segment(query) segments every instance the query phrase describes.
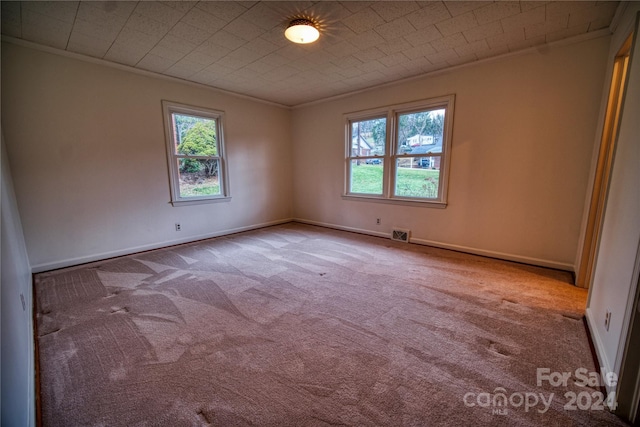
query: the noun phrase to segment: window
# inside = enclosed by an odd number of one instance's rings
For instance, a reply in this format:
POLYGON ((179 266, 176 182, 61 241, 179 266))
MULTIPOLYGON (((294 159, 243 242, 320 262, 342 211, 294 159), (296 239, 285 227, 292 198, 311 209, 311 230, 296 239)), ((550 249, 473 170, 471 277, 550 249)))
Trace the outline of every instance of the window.
POLYGON ((350 167, 353 172, 350 176, 350 188, 353 193, 383 195, 383 182, 384 156, 386 152, 386 130, 387 122, 386 117, 380 117, 371 119, 359 120, 355 120, 350 123, 350 130, 351 152, 349 159, 350 167), (366 168, 357 168, 361 165, 366 165, 366 168))
POLYGON ((399 105, 358 113, 346 115, 347 137, 346 178, 345 197, 359 197, 389 201, 417 202, 444 207, 446 203, 450 144, 454 101, 454 95, 415 103, 399 105))
POLYGON ((226 177, 226 165, 223 144, 223 112, 193 107, 175 103, 162 101, 165 120, 165 129, 171 188, 171 200, 174 205, 199 203, 228 200, 228 185, 226 177))

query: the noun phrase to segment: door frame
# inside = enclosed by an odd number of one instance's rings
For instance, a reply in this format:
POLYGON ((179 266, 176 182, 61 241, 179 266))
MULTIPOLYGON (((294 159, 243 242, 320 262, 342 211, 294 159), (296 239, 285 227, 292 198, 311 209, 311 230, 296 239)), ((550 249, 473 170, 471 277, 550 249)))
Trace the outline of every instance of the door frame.
POLYGON ((633 36, 633 31, 625 40, 614 59, 613 69, 605 115, 590 203, 579 267, 576 273, 576 287, 589 288, 591 284, 602 227, 605 207, 613 163, 614 154, 621 114, 621 107, 624 99, 626 82, 633 36))

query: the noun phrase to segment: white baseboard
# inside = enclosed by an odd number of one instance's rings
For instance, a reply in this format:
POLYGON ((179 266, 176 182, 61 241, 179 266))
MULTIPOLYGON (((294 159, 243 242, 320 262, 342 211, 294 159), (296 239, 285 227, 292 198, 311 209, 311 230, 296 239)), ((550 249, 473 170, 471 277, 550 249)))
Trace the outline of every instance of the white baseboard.
MULTIPOLYGON (((390 238, 390 233, 351 227, 299 218, 288 218, 230 229, 221 230, 211 233, 190 236, 183 238, 116 250, 86 256, 39 264, 32 267, 32 273, 37 273, 120 256, 129 255, 134 253, 202 240, 286 223, 294 221, 302 223, 385 238, 390 238)), ((573 272, 575 267, 571 264, 493 251, 446 243, 422 239, 410 238, 410 243, 418 244, 494 258, 573 272)))
POLYGON ((205 234, 188 236, 183 238, 127 248, 80 257, 67 259, 48 263, 39 264, 32 267, 32 273, 38 273, 82 264, 122 256, 128 255, 140 252, 193 242, 200 240, 228 235, 267 227, 292 222, 292 218, 287 218, 263 223, 250 225, 231 229, 227 229, 205 234))
MULTIPOLYGON (((410 237, 409 243, 418 244, 472 254, 532 265, 556 269, 574 273, 575 269, 573 264, 565 263, 542 259, 475 248, 435 241, 410 237)), ((390 234, 388 233, 350 227, 298 218, 294 218, 293 221, 313 225, 370 235, 385 238, 390 238, 390 234)))
POLYGON ((343 231, 355 232, 356 233, 370 235, 378 237, 386 238, 390 238, 390 233, 378 232, 369 230, 350 227, 327 223, 304 219, 298 218, 293 218, 292 221, 301 223, 306 224, 335 229, 343 231))
POLYGON ((562 263, 554 261, 506 253, 481 249, 470 247, 434 241, 421 239, 410 238, 410 243, 414 243, 446 249, 494 258, 526 264, 550 268, 572 272, 574 272, 574 264, 562 263))

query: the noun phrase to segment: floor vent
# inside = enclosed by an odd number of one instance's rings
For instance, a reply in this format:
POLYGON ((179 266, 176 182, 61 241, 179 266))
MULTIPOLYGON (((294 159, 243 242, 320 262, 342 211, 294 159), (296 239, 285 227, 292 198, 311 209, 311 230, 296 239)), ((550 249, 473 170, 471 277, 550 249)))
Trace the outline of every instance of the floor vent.
POLYGON ((392 232, 391 239, 397 241, 408 243, 409 241, 409 230, 397 229, 393 229, 392 232))

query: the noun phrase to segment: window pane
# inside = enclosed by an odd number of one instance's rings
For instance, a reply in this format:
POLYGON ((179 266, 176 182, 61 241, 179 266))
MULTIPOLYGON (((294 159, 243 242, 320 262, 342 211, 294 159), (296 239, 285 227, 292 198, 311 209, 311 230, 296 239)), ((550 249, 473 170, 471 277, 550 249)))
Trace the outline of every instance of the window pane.
POLYGON ((219 178, 219 161, 216 159, 190 159, 178 158, 179 183, 180 197, 195 197, 217 195, 221 194, 219 178))
POLYGON ((176 145, 175 150, 175 154, 195 155, 204 156, 216 156, 218 153, 216 131, 216 123, 215 119, 206 118, 174 113, 172 115, 174 124, 175 140, 176 145))
POLYGON ((395 195, 402 197, 410 197, 436 199, 438 195, 441 156, 433 156, 431 157, 411 157, 401 158, 397 160, 397 165, 395 195))
POLYGON ((411 154, 442 153, 443 135, 445 112, 445 108, 404 114, 398 115, 398 154, 411 154))
POLYGON ((386 118, 378 118, 369 120, 355 121, 351 121, 351 130, 352 146, 351 155, 356 157, 361 156, 385 155, 386 133, 386 118))
POLYGON ((350 171, 350 188, 349 192, 353 193, 370 194, 374 194, 381 195, 383 192, 383 161, 380 159, 365 159, 361 160, 351 160, 350 171))

